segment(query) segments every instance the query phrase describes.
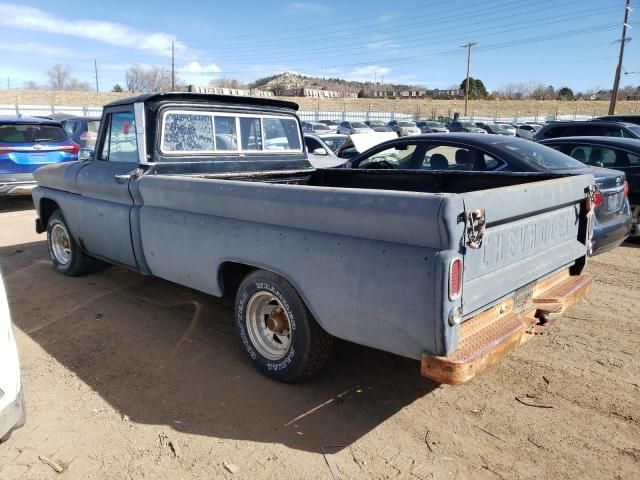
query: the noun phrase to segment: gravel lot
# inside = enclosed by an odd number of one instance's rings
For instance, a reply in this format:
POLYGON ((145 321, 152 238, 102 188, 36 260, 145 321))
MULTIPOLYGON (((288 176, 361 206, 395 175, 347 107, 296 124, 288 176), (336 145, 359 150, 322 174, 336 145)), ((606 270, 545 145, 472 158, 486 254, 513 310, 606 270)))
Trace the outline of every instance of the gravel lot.
POLYGON ((574 308, 551 333, 529 341, 490 372, 461 387, 440 386, 418 376, 417 362, 350 344, 341 344, 329 367, 313 380, 297 385, 279 385, 260 376, 247 361, 234 334, 231 300, 213 298, 162 280, 147 278, 113 266, 83 278, 67 278, 53 272, 48 259, 45 237, 34 233, 31 200, 0 200, 0 265, 7 287, 21 355, 28 414, 27 424, 0 447, 0 479, 160 479, 249 478, 253 479, 366 478, 468 479, 473 478, 640 479, 640 245, 625 245, 590 262, 595 281, 591 299, 574 308), (539 407, 526 406, 515 398, 533 396, 539 407), (47 458, 64 470, 59 474, 39 458, 47 458))

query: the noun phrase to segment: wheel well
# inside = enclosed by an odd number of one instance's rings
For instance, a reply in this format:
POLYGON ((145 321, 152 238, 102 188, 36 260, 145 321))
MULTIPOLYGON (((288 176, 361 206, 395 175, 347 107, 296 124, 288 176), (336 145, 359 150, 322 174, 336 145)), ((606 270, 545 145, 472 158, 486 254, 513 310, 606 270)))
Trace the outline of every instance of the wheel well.
POLYGON ((40 212, 39 212, 41 224, 45 229, 48 223, 48 222, 51 215, 55 210, 59 208, 58 204, 55 201, 48 198, 42 198, 40 202, 40 212))
POLYGON ((230 261, 228 262, 224 262, 220 267, 218 273, 218 278, 224 295, 235 294, 242 280, 251 272, 258 269, 257 267, 245 264, 230 261))

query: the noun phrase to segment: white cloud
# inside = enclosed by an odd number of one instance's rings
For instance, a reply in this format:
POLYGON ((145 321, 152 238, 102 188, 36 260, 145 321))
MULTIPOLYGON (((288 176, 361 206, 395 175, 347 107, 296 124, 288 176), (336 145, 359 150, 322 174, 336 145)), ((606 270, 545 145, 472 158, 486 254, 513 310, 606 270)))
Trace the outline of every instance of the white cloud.
POLYGON ((181 73, 204 74, 214 73, 218 73, 223 70, 217 65, 213 63, 204 65, 197 61, 192 61, 187 64, 183 67, 177 70, 181 73))
POLYGON ((57 57, 70 57, 74 53, 67 49, 59 47, 45 45, 34 42, 29 42, 20 44, 16 43, 0 43, 0 51, 12 52, 29 53, 40 54, 38 55, 57 57))
POLYGON ((323 14, 328 13, 329 7, 320 3, 294 2, 285 5, 285 12, 292 14, 323 14))
POLYGON ((347 80, 362 81, 373 81, 376 76, 379 82, 382 76, 386 76, 392 71, 388 68, 375 65, 368 65, 366 66, 359 67, 350 71, 346 71, 342 74, 343 78, 347 80))
POLYGON ((45 12, 37 8, 8 3, 0 3, 0 26, 58 34, 62 34, 94 40, 116 46, 131 48, 166 57, 171 57, 171 42, 175 42, 176 56, 187 58, 193 55, 184 43, 175 40, 175 35, 159 32, 147 32, 137 31, 120 23, 80 19, 65 18, 45 12))

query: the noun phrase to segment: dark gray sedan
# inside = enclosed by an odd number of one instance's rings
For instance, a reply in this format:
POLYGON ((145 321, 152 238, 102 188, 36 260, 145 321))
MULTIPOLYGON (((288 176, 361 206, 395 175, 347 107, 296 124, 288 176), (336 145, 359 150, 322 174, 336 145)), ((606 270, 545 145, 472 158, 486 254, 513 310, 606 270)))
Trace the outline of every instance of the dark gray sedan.
POLYGON ((619 171, 586 165, 554 149, 525 140, 511 137, 491 135, 453 134, 431 134, 395 139, 376 146, 351 159, 344 167, 362 169, 381 169, 455 171, 500 171, 581 174, 592 173, 600 192, 596 199, 594 234, 594 253, 602 253, 619 245, 628 237, 632 223, 631 211, 628 199, 625 175, 619 171))

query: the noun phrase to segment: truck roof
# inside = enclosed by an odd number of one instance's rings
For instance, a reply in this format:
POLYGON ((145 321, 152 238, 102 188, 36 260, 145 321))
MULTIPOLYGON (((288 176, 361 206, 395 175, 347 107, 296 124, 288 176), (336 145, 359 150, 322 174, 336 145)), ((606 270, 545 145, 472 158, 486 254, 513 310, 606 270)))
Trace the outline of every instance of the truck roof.
POLYGON ((297 103, 289 101, 263 97, 240 96, 181 92, 163 92, 161 93, 147 93, 121 99, 109 103, 104 106, 108 107, 122 105, 126 105, 138 102, 163 101, 184 101, 205 102, 242 105, 254 105, 270 107, 291 109, 297 111, 299 107, 297 103))

